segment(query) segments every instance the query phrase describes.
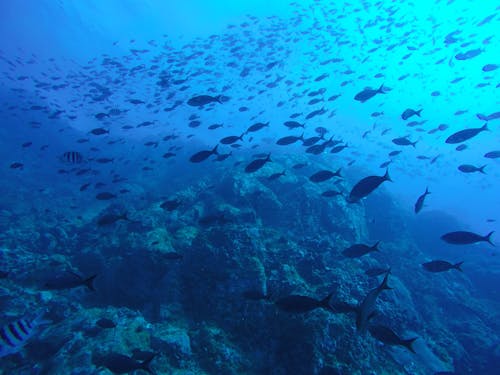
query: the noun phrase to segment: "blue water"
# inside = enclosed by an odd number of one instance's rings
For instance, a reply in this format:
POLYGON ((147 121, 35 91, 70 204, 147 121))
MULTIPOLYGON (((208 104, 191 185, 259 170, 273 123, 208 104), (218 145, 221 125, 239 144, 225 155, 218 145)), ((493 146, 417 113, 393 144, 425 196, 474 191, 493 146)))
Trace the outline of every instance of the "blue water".
POLYGON ((14 354, 0 358, 0 370, 6 374, 112 374, 109 352, 132 356, 134 348, 157 353, 150 366, 156 373, 343 374, 395 373, 420 374, 449 371, 459 374, 496 374, 500 361, 498 314, 500 265, 497 248, 485 242, 461 245, 447 244, 440 236, 453 231, 468 231, 484 236, 493 231, 491 242, 498 245, 500 158, 485 157, 486 153, 500 150, 500 39, 500 5, 492 1, 349 2, 305 1, 115 1, 29 1, 0 3, 0 140, 0 250, 1 326, 44 310, 48 322, 21 343, 14 354), (374 336, 356 331, 354 311, 333 314, 322 306, 303 314, 283 311, 279 299, 294 294, 321 300, 333 290, 333 299, 356 307, 382 280, 366 276, 366 269, 391 267, 390 287, 378 297, 373 324, 383 324, 404 338, 418 337, 412 353, 399 346, 382 345, 374 336), (352 188, 366 176, 383 176, 387 169, 392 182, 385 182, 357 203, 348 202, 352 188), (301 140, 289 145, 276 144, 283 136, 316 137, 320 126, 329 132, 317 144, 332 140, 318 156, 307 151, 301 140), (42 286, 48 279, 69 273, 79 281, 96 274, 94 293, 81 284, 51 291, 42 286), (462 271, 427 272, 421 264, 433 260, 463 262, 462 271), (381 240, 380 250, 348 260, 342 252, 352 244, 372 245, 381 240), (446 143, 447 138, 460 130, 481 128, 486 123, 488 129, 457 145, 446 143), (221 162, 213 155, 197 164, 189 159, 198 152, 216 147, 219 154, 232 154, 221 162), (309 178, 320 170, 338 171, 342 177, 316 183, 309 178), (270 160, 254 173, 244 172, 251 161, 270 154, 270 160), (214 102, 195 107, 188 102, 198 95, 209 95, 214 102), (430 192, 420 213, 414 213, 414 204, 427 187, 430 192), (354 100, 366 87, 380 91, 366 101, 354 100), (102 316, 114 320, 116 328, 95 327, 102 316), (220 143, 223 138, 245 134, 232 145, 220 143), (255 132, 243 134, 257 122, 270 124, 255 132), (244 291, 260 291, 267 298, 248 298, 244 291), (406 109, 422 112, 405 120, 401 116, 406 109), (296 121, 304 127, 288 130, 285 121, 296 121), (466 174, 462 165, 485 169, 466 174), (320 195, 329 189, 340 194, 329 198, 320 195), (110 223, 99 224, 105 215, 114 215, 110 223), (398 137, 416 145, 396 145, 398 137), (329 152, 338 145, 348 145, 337 153, 329 152), (81 159, 68 161, 68 151, 81 159))

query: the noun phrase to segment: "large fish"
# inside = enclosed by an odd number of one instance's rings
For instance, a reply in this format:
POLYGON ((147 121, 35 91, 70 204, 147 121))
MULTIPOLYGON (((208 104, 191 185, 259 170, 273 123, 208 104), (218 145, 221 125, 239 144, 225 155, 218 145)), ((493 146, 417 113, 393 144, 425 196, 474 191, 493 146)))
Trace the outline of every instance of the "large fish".
POLYGON ((362 302, 358 307, 356 311, 356 325, 358 332, 365 333, 367 329, 369 321, 375 314, 375 308, 376 300, 382 291, 392 289, 388 285, 388 281, 389 271, 385 276, 381 284, 376 288, 371 290, 367 295, 362 302))
POLYGON ((370 246, 363 244, 355 244, 346 249, 342 252, 343 255, 350 258, 357 258, 369 253, 373 251, 379 251, 378 246, 380 244, 380 240, 373 245, 374 246, 370 246))
POLYGON ((85 278, 73 272, 65 272, 58 274, 56 274, 45 282, 43 286, 43 290, 60 290, 71 289, 79 287, 84 286, 91 291, 95 291, 95 288, 93 284, 97 274, 95 274, 87 278, 85 278))
POLYGON ((264 158, 256 159, 249 163, 245 168, 245 172, 247 173, 251 173, 255 172, 264 166, 266 163, 271 161, 270 157, 270 153, 269 153, 266 158, 264 158))
POLYGON ((0 358, 12 354, 19 352, 32 336, 37 333, 40 326, 49 322, 42 320, 42 318, 44 313, 40 313, 33 319, 28 319, 22 318, 5 326, 0 329, 0 358))
POLYGON ((483 131, 489 130, 487 127, 487 123, 480 128, 475 128, 465 129, 457 132, 451 135, 447 138, 445 142, 448 144, 454 144, 461 143, 467 140, 472 138, 478 134, 483 131))
POLYGON ((348 202, 353 203, 359 202, 363 198, 367 196, 377 188, 381 184, 385 181, 392 181, 388 173, 388 168, 384 176, 369 176, 364 178, 357 183, 352 189, 350 193, 348 198, 348 202))
POLYGON ((426 187, 426 189, 424 193, 418 198, 415 204, 414 210, 416 214, 420 212, 424 205, 425 198, 428 194, 432 194, 428 191, 428 187, 426 187))
POLYGON ((454 232, 447 233, 441 236, 441 239, 448 243, 452 244, 461 245, 472 244, 480 242, 487 242, 494 246, 491 240, 491 237, 494 232, 493 230, 488 234, 486 236, 482 236, 472 232, 464 231, 458 231, 454 232))
POLYGON ((413 342, 417 339, 417 337, 410 339, 402 339, 391 329, 385 326, 379 325, 369 325, 368 329, 370 333, 373 337, 387 345, 403 346, 413 353, 416 353, 412 346, 413 342))
POLYGON ((328 310, 332 310, 330 303, 333 293, 330 293, 328 296, 321 300, 318 300, 307 296, 297 295, 290 295, 279 299, 275 301, 276 306, 281 310, 292 313, 303 313, 308 312, 314 310, 318 308, 323 308, 328 310))
POLYGON ((439 272, 444 272, 453 269, 455 269, 461 272, 463 272, 461 268, 463 261, 453 264, 449 262, 441 260, 434 260, 434 261, 423 263, 422 265, 425 270, 436 273, 439 272))
POLYGON ((212 155, 218 155, 217 150, 218 145, 217 145, 211 150, 206 150, 200 151, 194 154, 189 158, 190 162, 197 163, 201 162, 205 160, 212 155))
POLYGON ((383 85, 381 85, 378 90, 373 89, 369 88, 366 88, 362 91, 356 94, 354 98, 355 100, 360 102, 363 103, 373 97, 377 94, 384 94, 384 89, 383 85))

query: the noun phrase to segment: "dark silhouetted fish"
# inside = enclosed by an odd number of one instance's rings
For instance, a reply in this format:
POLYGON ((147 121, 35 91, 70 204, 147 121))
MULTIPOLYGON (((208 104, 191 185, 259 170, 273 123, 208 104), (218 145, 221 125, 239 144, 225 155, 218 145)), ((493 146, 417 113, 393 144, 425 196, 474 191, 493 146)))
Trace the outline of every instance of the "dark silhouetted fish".
POLYGON ((484 157, 487 158, 493 159, 500 158, 500 150, 498 151, 492 151, 485 154, 484 157))
POLYGON ((289 145, 294 143, 300 140, 303 140, 303 133, 302 135, 298 137, 296 136, 286 136, 279 139, 276 143, 276 144, 281 145, 289 145))
POLYGON ((222 154, 218 154, 217 158, 214 161, 220 162, 225 160, 232 155, 232 151, 228 152, 230 153, 222 154))
POLYGON ((286 171, 284 170, 283 172, 275 173, 269 176, 268 179, 269 180, 271 181, 276 180, 281 177, 284 176, 286 171))
POLYGON ((264 166, 267 162, 271 162, 270 156, 271 154, 269 153, 266 158, 256 159, 249 163, 245 168, 245 172, 247 173, 251 173, 255 172, 264 166))
POLYGON ((243 137, 244 133, 240 136, 228 136, 220 140, 220 143, 223 144, 227 145, 232 144, 238 141, 239 140, 243 140, 243 137))
POLYGON ((458 165, 458 170, 459 170, 464 173, 472 173, 479 172, 483 174, 486 174, 483 169, 487 166, 486 165, 480 166, 482 167, 478 167, 471 165, 467 164, 463 164, 459 166, 458 165))
POLYGON ((68 151, 63 153, 60 159, 61 159, 61 161, 73 164, 78 164, 82 162, 83 161, 83 157, 81 153, 77 151, 68 151))
POLYGON ((375 310, 376 300, 382 291, 392 289, 388 285, 388 279, 389 273, 387 273, 384 278, 382 282, 378 287, 371 290, 364 299, 358 307, 356 311, 356 325, 358 332, 365 333, 368 327, 369 321, 375 314, 375 310))
POLYGON ((153 353, 150 357, 143 361, 139 362, 132 358, 128 356, 118 353, 113 352, 103 355, 93 355, 92 361, 95 366, 102 367, 106 368, 115 374, 126 374, 134 372, 137 370, 143 370, 151 374, 154 374, 150 367, 149 368, 151 362, 154 358, 157 355, 153 353))
POLYGON ((223 104, 221 95, 215 97, 207 95, 199 95, 201 96, 196 96, 189 99, 187 102, 188 105, 198 107, 203 106, 210 103, 217 102, 223 104))
POLYGON ((451 135, 447 138, 445 142, 448 144, 452 144, 461 143, 467 140, 472 138, 477 135, 481 132, 484 131, 489 130, 487 127, 487 123, 480 128, 475 128, 465 129, 457 132, 451 135))
POLYGON ((264 128, 269 126, 269 122, 265 123, 256 123, 250 126, 246 131, 246 133, 259 131, 260 130, 264 128))
POLYGON ((373 245, 374 246, 370 246, 363 244, 356 244, 351 246, 343 251, 342 254, 347 257, 352 258, 358 258, 373 251, 379 251, 378 246, 380 244, 380 240, 373 245))
POLYGON ((444 272, 453 269, 455 269, 461 272, 462 272, 461 266, 463 263, 463 261, 455 264, 450 263, 446 261, 440 260, 435 260, 433 261, 427 262, 422 264, 423 268, 428 271, 436 273, 440 272, 444 272))
POLYGON ((367 196, 377 188, 381 184, 385 181, 392 181, 389 176, 387 169, 384 176, 369 176, 364 178, 357 183, 352 189, 347 200, 351 203, 355 203, 367 196))
POLYGON ((406 120, 415 115, 419 117, 421 117, 420 116, 422 109, 416 111, 412 109, 407 109, 401 114, 401 118, 404 120, 406 120))
POLYGON ((211 150, 204 150, 196 153, 191 156, 189 160, 194 163, 198 163, 203 161, 210 157, 212 155, 218 155, 217 150, 218 145, 217 145, 211 150))
POLYGON ((181 202, 179 199, 172 199, 164 202, 160 205, 161 208, 167 211, 172 211, 176 209, 180 206, 181 202))
POLYGON ((314 136, 303 140, 303 146, 308 147, 313 145, 320 141, 323 138, 319 136, 314 136))
POLYGON ((120 220, 130 221, 127 216, 126 214, 122 214, 118 215, 114 214, 107 214, 100 217, 97 222, 98 226, 105 226, 113 224, 120 220))
POLYGON ((341 177, 340 173, 341 169, 340 167, 336 172, 332 172, 328 170, 322 170, 310 176, 309 179, 312 182, 317 183, 326 181, 334 177, 341 177))
POLYGON ((373 97, 377 94, 384 94, 384 89, 383 85, 381 85, 378 90, 373 89, 369 88, 366 88, 362 91, 356 94, 354 98, 355 100, 360 102, 363 103, 373 97))
POLYGON ((410 145, 414 147, 418 141, 412 142, 406 137, 400 137, 392 140, 393 143, 397 145, 405 146, 410 145))
POLYGON ((475 57, 484 51, 481 49, 474 49, 463 53, 459 53, 455 55, 455 59, 460 60, 467 60, 475 57))
POLYGON ((73 272, 67 271, 60 274, 55 275, 44 283, 43 288, 45 290, 60 290, 71 289, 83 286, 87 287, 90 291, 95 291, 93 283, 97 275, 93 275, 87 278, 83 278, 83 277, 73 272))
POLYGON ((39 313, 34 319, 23 318, 16 321, 12 322, 5 326, 0 328, 0 358, 19 352, 26 344, 32 336, 33 337, 38 331, 38 328, 42 325, 48 323, 48 322, 42 320, 43 313, 39 313))
POLYGON ((342 193, 338 191, 332 190, 328 190, 321 193, 321 196, 328 198, 335 197, 341 195, 342 195, 342 193))
POLYGON ((415 213, 419 213, 423 207, 424 205, 425 198, 428 194, 432 194, 428 191, 428 187, 426 187, 426 189, 424 193, 420 196, 419 197, 416 202, 414 208, 415 213))
POLYGON ((209 130, 213 130, 223 127, 223 124, 213 124, 209 126, 208 127, 209 130))
POLYGON ((328 296, 321 300, 317 300, 313 298, 307 296, 297 295, 290 295, 279 299, 275 301, 275 304, 280 310, 292 313, 305 313, 319 308, 323 308, 332 311, 332 307, 330 305, 330 300, 332 297, 333 293, 330 293, 328 296))
POLYGON ((98 135, 109 134, 109 130, 107 130, 103 128, 97 128, 93 129, 89 132, 95 135, 98 135))
POLYGON ((416 353, 412 346, 413 342, 417 339, 417 337, 410 339, 402 339, 397 335, 389 328, 385 326, 381 325, 369 325, 368 330, 373 337, 387 345, 396 346, 402 346, 406 348, 410 351, 415 354, 416 353))
POLYGON ((23 169, 24 165, 23 163, 15 162, 10 165, 11 170, 12 169, 23 169))
POLYGON ((489 115, 478 114, 476 115, 480 120, 485 121, 492 121, 490 120, 500 119, 500 112, 495 112, 489 115))
POLYGON ((300 127, 304 128, 305 124, 301 124, 295 121, 287 121, 283 124, 290 129, 300 128, 300 127))
POLYGON ((455 231, 457 232, 452 232, 442 235, 441 239, 448 243, 452 244, 461 245, 472 244, 480 242, 487 242, 494 246, 491 240, 491 237, 494 232, 494 230, 485 236, 481 236, 475 233, 466 231, 455 231))
POLYGON ((117 197, 115 196, 117 195, 107 192, 97 193, 96 198, 98 200, 109 200, 117 197))

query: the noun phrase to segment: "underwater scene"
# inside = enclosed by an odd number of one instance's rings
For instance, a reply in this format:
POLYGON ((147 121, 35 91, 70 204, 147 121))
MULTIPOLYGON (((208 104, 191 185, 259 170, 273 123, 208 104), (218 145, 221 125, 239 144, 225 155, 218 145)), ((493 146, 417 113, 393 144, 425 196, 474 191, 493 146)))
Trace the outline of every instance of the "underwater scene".
POLYGON ((329 375, 429 374, 500 374, 500 5, 499 1, 443 0, 404 1, 250 0, 5 0, 0 3, 0 375, 210 374, 329 375))

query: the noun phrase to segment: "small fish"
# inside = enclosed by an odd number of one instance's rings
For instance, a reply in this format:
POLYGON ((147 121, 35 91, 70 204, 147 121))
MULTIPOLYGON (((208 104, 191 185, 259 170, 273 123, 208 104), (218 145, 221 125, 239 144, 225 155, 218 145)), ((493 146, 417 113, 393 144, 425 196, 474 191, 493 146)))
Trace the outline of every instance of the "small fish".
POLYGON ((104 355, 92 355, 92 361, 95 366, 102 367, 106 368, 115 374, 125 374, 134 372, 137 370, 143 370, 151 374, 154 374, 150 367, 151 361, 155 358, 156 354, 154 353, 140 363, 131 357, 121 354, 112 352, 104 355))
POLYGON ((472 173, 479 172, 483 174, 487 174, 484 172, 484 168, 488 165, 484 165, 480 167, 478 167, 471 165, 467 164, 463 164, 459 166, 458 165, 458 170, 459 170, 464 173, 472 173))
POLYGON ((212 155, 218 155, 217 150, 218 145, 217 145, 211 150, 204 150, 196 153, 191 156, 189 160, 193 163, 197 163, 201 162, 205 160, 212 155))
POLYGON ((213 130, 223 127, 223 124, 213 124, 208 127, 209 130, 213 130))
POLYGON ((304 128, 305 126, 305 124, 301 124, 295 121, 287 121, 283 124, 290 129, 300 128, 304 128))
POLYGON ((369 88, 366 88, 360 92, 355 95, 354 99, 362 103, 366 102, 368 100, 373 97, 377 94, 384 94, 384 88, 382 84, 377 90, 369 88))
POLYGON ((493 230, 488 234, 484 236, 479 235, 475 233, 466 231, 457 231, 453 232, 447 233, 441 236, 441 239, 450 244, 461 245, 472 244, 480 242, 487 242, 494 246, 491 240, 491 237, 494 232, 493 230))
POLYGON ((417 339, 417 337, 409 339, 402 339, 388 327, 380 325, 369 325, 368 330, 372 336, 383 343, 387 345, 396 346, 402 346, 404 347, 413 353, 416 354, 416 353, 412 346, 413 342, 417 339))
POLYGON ((412 109, 408 108, 401 114, 401 118, 404 120, 406 120, 415 115, 419 117, 422 111, 422 109, 416 111, 412 109))
POLYGON ((290 295, 279 299, 275 301, 275 304, 280 310, 292 313, 305 313, 316 309, 321 308, 331 311, 334 311, 330 305, 330 301, 332 297, 333 293, 331 293, 322 300, 317 300, 313 298, 307 296, 297 295, 290 295))
POLYGON ((10 165, 11 170, 12 169, 23 169, 24 165, 23 163, 15 162, 10 165))
POLYGON ((220 140, 220 143, 223 144, 227 145, 232 144, 238 141, 239 140, 243 141, 243 137, 245 133, 244 133, 240 136, 228 136, 220 140))
POLYGON ((461 266, 464 262, 462 261, 455 264, 450 263, 446 261, 440 260, 434 260, 434 261, 423 263, 422 265, 424 269, 430 272, 438 273, 439 272, 444 272, 453 269, 455 269, 461 272, 463 272, 462 268, 461 270, 461 266))
POLYGON ((269 153, 266 158, 256 159, 249 163, 245 168, 245 172, 247 173, 251 173, 255 172, 264 166, 267 162, 271 162, 270 156, 271 154, 269 153))
POLYGON ((100 192, 102 193, 98 193, 95 198, 98 200, 109 200, 117 197, 115 196, 117 195, 107 192, 100 192))
POLYGON ((246 131, 246 133, 259 131, 260 130, 264 128, 269 126, 269 122, 265 123, 259 123, 261 122, 251 125, 246 131))
POLYGON ((42 320, 44 313, 40 313, 33 319, 23 318, 10 323, 0 329, 0 358, 19 352, 26 344, 32 336, 33 337, 38 331, 40 326, 49 322, 42 320))
POLYGON ((45 290, 63 290, 76 288, 84 286, 91 291, 95 291, 95 288, 93 284, 94 281, 97 276, 97 273, 87 278, 83 278, 83 277, 71 271, 67 271, 60 274, 55 275, 44 283, 43 288, 45 290))
POLYGON ((417 145, 415 144, 419 141, 412 142, 406 137, 400 137, 398 138, 394 138, 392 141, 393 143, 397 145, 404 146, 410 145, 414 147, 417 145))
POLYGON ((32 144, 32 142, 26 142, 22 144, 22 147, 25 148, 30 147, 32 144))
POLYGON ((424 193, 420 196, 419 197, 416 202, 414 208, 415 213, 418 214, 421 210, 423 208, 424 204, 425 197, 429 194, 432 194, 428 191, 428 187, 426 187, 426 189, 424 193))
POLYGON ((463 142, 474 137, 480 133, 480 132, 489 130, 487 127, 487 123, 480 128, 475 128, 465 129, 457 132, 451 135, 446 139, 445 143, 450 144, 462 143, 463 142))
POLYGON ((289 145, 295 143, 300 140, 303 140, 303 133, 300 137, 294 136, 286 136, 279 139, 278 140, 276 143, 278 145, 289 145))
POLYGON ((336 172, 332 172, 328 170, 322 170, 310 176, 309 179, 311 182, 318 183, 326 181, 334 177, 341 177, 340 173, 341 169, 340 167, 336 172))
POLYGON ((118 215, 114 214, 107 214, 100 217, 99 218, 97 222, 98 226, 105 226, 113 224, 120 220, 130 221, 130 220, 127 216, 127 214, 122 214, 118 215))
POLYGON ((161 208, 167 211, 172 211, 176 209, 181 205, 181 201, 178 199, 172 199, 164 202, 160 205, 161 208))
POLYGON ((338 191, 332 190, 328 190, 321 193, 321 196, 328 198, 335 197, 341 195, 342 195, 342 193, 338 191))
POLYGON ((215 97, 207 95, 202 95, 198 96, 195 96, 191 98, 187 101, 187 104, 191 106, 200 107, 205 105, 211 103, 217 102, 222 104, 222 97, 223 96, 219 95, 215 97))
POLYGON ((98 135, 109 134, 109 130, 107 130, 103 128, 95 128, 90 131, 91 134, 98 135))
POLYGON ((81 153, 77 151, 68 151, 63 153, 61 157, 61 161, 73 164, 77 164, 82 163, 83 159, 83 157, 81 153))
POLYGON ((380 240, 373 245, 374 246, 370 246, 363 244, 357 244, 353 245, 346 249, 342 252, 343 255, 349 258, 358 258, 371 252, 375 251, 379 251, 378 246, 380 244, 380 240))
POLYGON ((485 154, 484 157, 487 158, 493 159, 500 158, 500 150, 496 151, 492 151, 485 154))
POLYGON ((273 181, 278 179, 283 176, 284 176, 286 171, 285 170, 282 172, 275 173, 269 176, 268 179, 269 181, 273 181))
POLYGON ((466 149, 467 149, 467 145, 465 144, 459 144, 461 145, 457 146, 455 150, 458 151, 462 151, 466 149))

